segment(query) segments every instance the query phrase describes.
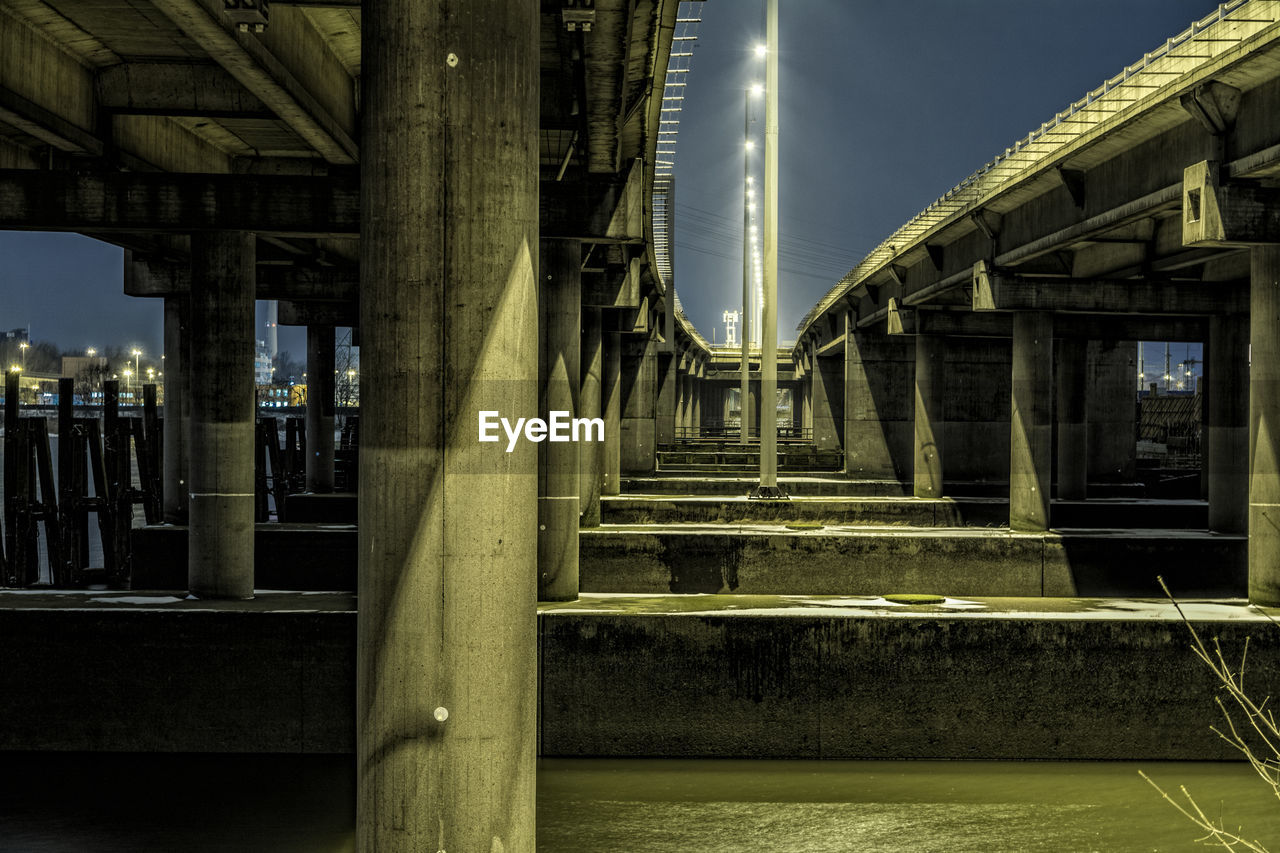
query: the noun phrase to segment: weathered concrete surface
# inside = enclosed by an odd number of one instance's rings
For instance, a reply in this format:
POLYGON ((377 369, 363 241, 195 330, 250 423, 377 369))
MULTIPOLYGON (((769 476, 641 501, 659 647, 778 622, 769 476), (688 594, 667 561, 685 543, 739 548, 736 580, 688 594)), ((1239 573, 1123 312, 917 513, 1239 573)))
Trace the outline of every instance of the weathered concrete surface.
POLYGON ((306 469, 306 487, 310 492, 324 493, 333 491, 334 483, 335 375, 336 351, 335 328, 327 326, 307 326, 307 372, 306 441, 307 448, 306 469))
MULTIPOLYGON (((605 499, 603 521, 614 524, 722 523, 744 521, 779 521, 802 520, 836 524, 905 524, 915 526, 972 526, 999 527, 1007 525, 1007 500, 997 497, 963 497, 932 500, 907 497, 818 497, 795 495, 787 502, 753 501, 741 496, 630 495, 605 499)), ((1205 502, 1102 499, 1084 502, 1055 501, 1050 509, 1054 528, 1167 528, 1181 530, 1206 530, 1207 507, 1205 502)))
POLYGON ((656 424, 658 376, 658 362, 656 344, 653 340, 639 340, 623 339, 620 372, 620 427, 619 434, 621 475, 651 473, 655 470, 657 441, 656 424))
MULTIPOLYGON (((628 477, 623 480, 623 492, 634 494, 730 495, 747 494, 754 484, 753 480, 739 476, 696 476, 677 472, 670 475, 651 477, 628 477)), ((819 475, 782 477, 790 495, 823 496, 911 496, 911 483, 888 479, 859 479, 819 475)), ((945 485, 946 494, 953 496, 992 497, 1008 497, 1007 482, 998 481, 982 482, 948 481, 945 485)), ((1148 488, 1140 482, 1114 484, 1106 483, 1089 483, 1089 493, 1100 498, 1120 497, 1142 498, 1148 488)))
POLYGON ((778 523, 735 526, 606 526, 582 534, 580 545, 581 590, 602 593, 863 594, 903 592, 980 596, 1160 595, 1156 575, 1163 575, 1176 595, 1238 596, 1244 593, 1245 538, 1163 530, 1018 533, 1000 529, 827 526, 820 529, 792 530, 778 523))
POLYGON ((182 595, 88 592, 0 597, 0 638, 14 656, 0 671, 0 749, 290 753, 350 752, 354 749, 355 619, 353 595, 264 594, 231 607, 217 602, 183 600, 182 595))
POLYGON ((943 416, 946 381, 947 339, 939 336, 920 335, 915 338, 914 479, 914 496, 920 498, 940 498, 944 493, 944 468, 946 423, 943 416))
POLYGON ((193 595, 211 598, 251 598, 255 586, 253 553, 255 396, 253 368, 255 236, 246 232, 193 233, 191 240, 190 351, 191 362, 188 521, 195 546, 190 552, 188 587, 193 595))
POLYGON ((1251 361, 1249 383, 1249 598, 1254 604, 1280 605, 1280 330, 1280 247, 1268 246, 1251 249, 1251 291, 1252 307, 1250 319, 1251 361))
POLYGON ((1052 462, 1053 316, 1050 312, 1021 311, 1014 314, 1010 448, 1010 526, 1018 530, 1035 531, 1048 529, 1052 462))
MULTIPOLYGON (((1214 680, 1188 649, 1188 636, 1171 609, 1122 601, 1046 603, 1054 612, 1010 615, 994 602, 965 602, 909 615, 874 601, 699 597, 688 600, 685 616, 669 616, 664 598, 583 600, 575 609, 544 610, 541 619, 543 686, 541 697, 543 755, 617 755, 806 758, 1236 758, 1208 727, 1220 723, 1214 680)), ((1249 657, 1260 695, 1275 694, 1280 632, 1237 604, 1207 606, 1217 616, 1250 620, 1211 625, 1233 658, 1250 635, 1249 657)))
MULTIPOLYGON (((1217 688, 1191 654, 1185 628, 1166 601, 1065 599, 953 599, 940 606, 897 606, 878 598, 837 597, 584 596, 576 603, 543 606, 539 615, 541 752, 549 756, 742 756, 829 758, 1136 758, 1236 759, 1207 728, 1220 722, 1213 700, 1217 688)), ((352 595, 264 594, 249 602, 189 601, 178 596, 101 592, 54 593, 4 592, 0 594, 0 639, 9 655, 0 675, 0 750, 348 753, 354 749, 355 603, 352 595)), ((1203 634, 1221 637, 1228 659, 1237 660, 1248 635, 1250 670, 1260 695, 1276 695, 1280 631, 1239 601, 1184 603, 1203 634)))
POLYGON ((912 473, 914 419, 913 396, 915 356, 912 340, 850 330, 845 337, 845 377, 843 398, 832 403, 843 402, 843 445, 845 452, 845 472, 851 476, 907 479, 912 473))
MULTIPOLYGON (((354 524, 321 524, 269 523, 254 525, 253 540, 256 586, 261 589, 290 590, 331 590, 354 591, 356 587, 357 530, 354 524)), ((131 533, 133 552, 131 585, 133 589, 181 590, 186 588, 185 575, 188 553, 188 527, 177 525, 155 525, 134 529, 131 533)))
POLYGON ((1087 341, 1077 338, 1058 340, 1058 351, 1055 365, 1057 374, 1057 445, 1055 459, 1057 470, 1056 496, 1062 500, 1084 501, 1087 496, 1088 452, 1087 441, 1087 341))

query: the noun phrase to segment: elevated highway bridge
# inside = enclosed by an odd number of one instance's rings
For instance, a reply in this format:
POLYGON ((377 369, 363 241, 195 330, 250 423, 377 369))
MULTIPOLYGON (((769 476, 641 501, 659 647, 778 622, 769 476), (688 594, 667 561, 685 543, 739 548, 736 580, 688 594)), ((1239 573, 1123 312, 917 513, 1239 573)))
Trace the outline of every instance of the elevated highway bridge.
MULTIPOLYGON (((696 444, 711 421, 724 426, 741 356, 710 345, 678 307, 671 257, 674 141, 699 4, 656 0, 544 0, 540 3, 316 0, 0 0, 0 229, 80 232, 125 247, 124 292, 165 301, 164 527, 134 532, 152 559, 134 577, 168 578, 165 560, 178 561, 178 581, 145 585, 193 596, 0 596, 0 633, 15 665, 0 672, 0 749, 356 753, 359 850, 532 850, 536 753, 860 757, 900 753, 906 732, 942 732, 907 757, 1223 757, 1176 734, 1204 724, 1167 685, 1191 692, 1165 613, 1121 629, 1043 616, 957 623, 954 599, 909 624, 830 610, 889 590, 1052 600, 1151 587, 1133 566, 1161 562, 1197 595, 1247 590, 1256 604, 1280 605, 1280 390, 1280 224, 1280 1, 1229 2, 1017 142, 888 238, 813 307, 780 357, 780 385, 794 401, 794 503, 747 503, 740 468, 755 450, 696 444), (355 326, 362 354, 359 527, 284 529, 267 544, 254 523, 253 300, 279 299, 281 322, 308 326, 308 376, 333 375, 335 326, 355 326), (1161 506, 1186 529, 1173 536, 1133 500, 1134 490, 1134 341, 1204 341, 1208 357, 1206 501, 1161 506), (477 412, 522 416, 561 410, 605 421, 602 444, 478 442, 477 412), (338 562, 350 588, 315 598, 261 593, 276 578, 307 578, 305 561, 338 562), (703 592, 844 596, 836 601, 790 600, 747 618, 740 604, 643 597, 703 592), (1092 692, 1108 711, 1061 718, 1062 697, 1092 692), (1082 645, 1101 650, 1114 669, 1061 654, 1082 645), (988 653, 1010 636, 1017 650, 994 675, 988 653), (914 701, 875 674, 907 672, 914 701), (1157 724, 1135 695, 1169 705, 1157 724), (1119 538, 1063 528, 1132 527, 1119 538), (958 683, 924 645, 968 674, 958 683), (1042 711, 1056 726, 1027 726, 1042 711), (57 644, 36 632, 56 623, 57 644)), ((333 386, 310 387, 307 489, 333 489, 333 386)))

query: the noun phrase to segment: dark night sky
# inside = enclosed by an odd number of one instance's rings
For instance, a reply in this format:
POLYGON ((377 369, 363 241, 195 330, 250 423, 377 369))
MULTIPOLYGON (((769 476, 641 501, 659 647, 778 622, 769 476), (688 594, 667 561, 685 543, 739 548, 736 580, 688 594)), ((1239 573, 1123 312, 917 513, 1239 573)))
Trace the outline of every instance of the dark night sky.
MULTIPOLYGON (((901 224, 1006 146, 1215 7, 1200 0, 925 0, 913 3, 875 3, 844 0, 792 0, 781 7, 781 251, 779 339, 788 341, 806 310, 866 253, 901 224)), ((743 88, 764 66, 748 50, 764 34, 761 0, 709 0, 705 5, 679 133, 677 168, 676 278, 686 312, 708 339, 724 340, 720 316, 740 300, 741 154, 743 88)), ((159 352, 163 315, 159 301, 123 297, 121 250, 83 237, 0 231, 0 329, 30 325, 33 337, 68 348, 117 344, 159 352)), ((304 357, 304 335, 282 328, 281 347, 304 357)))

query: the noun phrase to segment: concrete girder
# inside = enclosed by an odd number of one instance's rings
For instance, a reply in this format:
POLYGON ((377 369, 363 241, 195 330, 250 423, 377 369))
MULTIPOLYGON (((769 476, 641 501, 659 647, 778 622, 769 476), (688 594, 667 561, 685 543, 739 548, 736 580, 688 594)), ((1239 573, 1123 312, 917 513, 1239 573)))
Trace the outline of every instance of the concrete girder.
POLYGON ((196 0, 152 0, 156 8, 176 24, 204 50, 330 163, 351 165, 358 161, 358 147, 350 134, 339 123, 254 36, 231 33, 196 0))
POLYGON ((304 301, 279 300, 278 306, 277 324, 287 326, 350 326, 354 327, 359 325, 359 302, 304 301))
POLYGON ((130 62, 101 69, 95 76, 95 90, 99 107, 107 112, 149 115, 254 118, 276 118, 275 113, 220 65, 208 63, 172 62, 130 62))
MULTIPOLYGON (((310 267, 260 264, 256 267, 256 299, 315 300, 354 302, 358 293, 358 269, 349 266, 310 267)), ((189 264, 164 260, 126 251, 124 261, 124 294, 137 297, 163 297, 188 294, 190 287, 189 264)))
POLYGON ((352 236, 359 233, 359 182, 355 175, 331 175, 327 177, 97 172, 93 173, 52 172, 0 169, 0 229, 60 231, 125 231, 189 233, 224 230, 247 230, 269 235, 302 237, 352 236))
POLYGON ((1191 247, 1210 246, 1230 246, 1245 247, 1280 244, 1280 189, 1229 182, 1223 179, 1221 163, 1213 161, 1203 161, 1185 168, 1182 193, 1183 231, 1183 245, 1191 247))
POLYGON ((638 244, 644 241, 643 209, 644 205, 644 163, 635 159, 625 176, 615 174, 601 175, 592 174, 579 181, 543 181, 540 188, 540 213, 541 233, 544 238, 578 240, 590 243, 619 243, 638 244))
POLYGON ((54 113, 42 107, 8 88, 0 87, 0 121, 43 143, 70 154, 83 154, 97 157, 103 154, 104 146, 100 139, 54 113))
POLYGON ((1248 287, 1235 283, 1213 283, 1104 279, 1037 278, 1015 275, 990 268, 984 260, 974 266, 972 282, 972 307, 974 311, 1002 311, 1041 310, 1098 313, 1191 315, 1235 314, 1247 311, 1249 302, 1248 287))

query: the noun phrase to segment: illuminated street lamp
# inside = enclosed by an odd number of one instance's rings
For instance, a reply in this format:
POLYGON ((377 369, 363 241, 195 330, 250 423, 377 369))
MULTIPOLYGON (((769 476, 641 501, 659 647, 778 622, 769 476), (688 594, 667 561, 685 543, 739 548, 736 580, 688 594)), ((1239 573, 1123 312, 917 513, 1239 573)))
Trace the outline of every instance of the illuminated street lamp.
POLYGON ((25 366, 26 352, 29 346, 30 346, 29 342, 20 342, 19 346, 22 356, 22 369, 25 370, 25 366))
POLYGON ((131 352, 135 359, 135 365, 134 372, 136 375, 140 375, 139 366, 139 359, 142 352, 140 349, 134 348, 131 352))
POLYGON ((133 376, 133 372, 127 368, 122 372, 126 383, 126 388, 129 392, 129 395, 132 399, 131 378, 133 376))

